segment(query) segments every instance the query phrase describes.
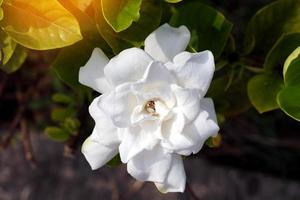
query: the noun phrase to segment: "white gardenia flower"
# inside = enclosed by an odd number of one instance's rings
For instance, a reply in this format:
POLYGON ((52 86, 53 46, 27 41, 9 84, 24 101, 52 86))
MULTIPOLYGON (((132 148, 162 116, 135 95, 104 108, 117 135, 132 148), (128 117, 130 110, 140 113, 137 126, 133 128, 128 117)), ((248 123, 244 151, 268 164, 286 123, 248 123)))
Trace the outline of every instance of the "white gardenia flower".
POLYGON ((85 66, 81 67, 79 74, 79 82, 90 87, 102 94, 91 103, 89 111, 96 123, 92 135, 87 138, 82 147, 82 151, 93 170, 101 167, 119 153, 122 162, 127 164, 127 172, 140 181, 152 181, 161 192, 183 192, 185 188, 186 178, 181 155, 185 156, 199 152, 208 137, 217 135, 219 128, 217 124, 213 101, 209 98, 204 97, 210 84, 215 69, 213 55, 209 50, 197 53, 190 53, 185 51, 190 39, 190 32, 184 25, 176 29, 165 23, 146 38, 144 50, 137 48, 126 49, 110 60, 105 55, 99 48, 94 49, 90 59, 85 66))

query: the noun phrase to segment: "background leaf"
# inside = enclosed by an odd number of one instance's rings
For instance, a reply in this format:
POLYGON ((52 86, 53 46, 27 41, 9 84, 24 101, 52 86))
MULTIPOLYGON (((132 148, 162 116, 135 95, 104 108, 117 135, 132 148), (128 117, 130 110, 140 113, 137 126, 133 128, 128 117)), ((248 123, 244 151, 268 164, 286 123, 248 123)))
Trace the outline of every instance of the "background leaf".
POLYGON ((292 33, 283 35, 272 48, 268 54, 265 60, 264 67, 267 70, 271 70, 276 67, 280 66, 280 68, 283 66, 285 61, 290 54, 299 46, 300 46, 300 32, 298 33, 292 33))
POLYGON ((178 26, 183 25, 187 26, 191 33, 191 37, 190 46, 197 51, 210 50, 212 51, 215 57, 220 56, 226 44, 231 32, 232 28, 232 24, 219 12, 211 7, 200 3, 195 2, 183 5, 177 10, 170 20, 170 24, 174 26, 178 26))
POLYGON ((70 135, 64 130, 58 127, 52 126, 51 127, 47 127, 45 130, 45 134, 51 139, 55 141, 62 142, 63 142, 69 139, 70 135))
POLYGON ((102 11, 101 5, 98 1, 94 1, 94 7, 95 9, 97 26, 100 33, 105 40, 113 50, 114 53, 117 54, 124 49, 129 48, 135 46, 140 47, 147 36, 158 27, 161 19, 162 11, 161 2, 154 0, 143 0, 140 11, 140 17, 138 21, 133 23, 129 28, 124 31, 118 33, 113 30, 106 22, 103 16, 102 11))
POLYGON ((273 45, 282 35, 282 34, 300 31, 300 0, 278 0, 266 6, 257 12, 252 18, 247 27, 245 39, 245 53, 248 54, 255 49, 259 49, 259 52, 264 54, 271 49, 273 45))
POLYGON ((41 50, 58 48, 70 45, 82 39, 78 22, 70 12, 68 11, 55 0, 43 0, 39 1, 35 0, 28 0, 24 1, 20 0, 5 0, 2 6, 4 10, 4 18, 1 22, 1 26, 15 41, 28 48, 41 50))
POLYGON ((283 85, 283 83, 282 79, 279 75, 275 74, 262 74, 254 76, 249 82, 248 85, 248 95, 250 100, 252 104, 257 110, 260 113, 262 113, 273 110, 279 107, 276 101, 276 97, 278 93, 281 89, 283 85))
POLYGON ((102 10, 103 15, 107 23, 112 27, 114 31, 118 32, 122 31, 126 29, 131 25, 133 21, 137 21, 138 20, 140 16, 139 12, 142 2, 142 0, 119 0, 115 1, 109 0, 101 0, 102 10))

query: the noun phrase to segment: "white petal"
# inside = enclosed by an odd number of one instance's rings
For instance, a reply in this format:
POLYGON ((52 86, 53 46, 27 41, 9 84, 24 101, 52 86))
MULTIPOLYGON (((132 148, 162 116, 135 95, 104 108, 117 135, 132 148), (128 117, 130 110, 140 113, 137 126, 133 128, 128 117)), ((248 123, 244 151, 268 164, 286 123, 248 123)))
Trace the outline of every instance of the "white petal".
POLYGON ((111 59, 104 69, 104 72, 106 77, 110 83, 114 86, 116 86, 126 82, 132 82, 141 79, 147 67, 152 60, 152 58, 145 52, 141 49, 137 48, 132 48, 121 51, 118 55, 111 59))
POLYGON ((171 90, 171 84, 177 83, 175 78, 167 68, 160 62, 152 62, 148 67, 146 71, 142 80, 134 84, 133 85, 132 87, 138 97, 140 102, 144 102, 149 100, 152 99, 158 99, 163 100, 165 104, 169 107, 172 107, 175 103, 175 98, 171 90))
POLYGON ((177 155, 178 154, 173 154, 172 159, 171 169, 170 170, 165 181, 162 183, 155 183, 155 184, 159 191, 163 193, 172 192, 184 192, 186 183, 186 176, 184 168, 183 163, 181 156, 177 155))
POLYGON ((90 114, 95 121, 95 130, 91 136, 92 140, 95 140, 101 144, 108 146, 112 145, 116 145, 120 143, 120 141, 118 137, 117 129, 112 122, 108 115, 106 115, 103 111, 98 105, 98 104, 100 97, 96 97, 89 107, 89 110, 90 114))
POLYGON ((153 149, 149 151, 145 150, 131 159, 128 163, 127 165, 127 169, 128 173, 138 180, 141 181, 163 182, 166 178, 168 172, 171 166, 171 154, 167 153, 158 145, 153 149))
POLYGON ((135 127, 127 128, 122 129, 122 139, 121 143, 119 147, 120 156, 121 160, 123 163, 127 163, 130 159, 142 151, 146 149, 152 149, 158 141, 153 134, 143 131, 143 129, 138 126, 135 127))
POLYGON ((197 90, 191 89, 182 88, 177 86, 173 86, 173 88, 172 88, 175 95, 176 96, 177 104, 176 108, 184 114, 188 121, 188 122, 193 121, 198 114, 199 114, 200 108, 200 99, 199 94, 197 90))
POLYGON ((181 86, 185 88, 193 88, 199 90, 202 97, 206 94, 212 79, 214 73, 215 67, 213 54, 209 51, 202 51, 204 52, 196 53, 182 52, 175 57, 173 61, 174 69, 175 74, 176 74, 181 86))
POLYGON ((89 87, 101 93, 103 93, 107 92, 111 90, 111 86, 107 81, 104 75, 104 68, 106 64, 107 64, 109 60, 108 59, 101 49, 97 48, 96 47, 93 51, 91 56, 86 65, 80 68, 79 73, 79 81, 80 83, 89 87))
POLYGON ((171 27, 169 24, 165 24, 161 26, 147 37, 145 41, 145 51, 148 53, 156 60, 163 62, 171 61, 175 55, 185 50, 189 42, 190 38, 190 33, 188 29, 184 26, 181 26, 178 28, 171 27))
POLYGON ((200 112, 198 116, 193 123, 187 125, 183 131, 186 136, 187 137, 191 139, 194 143, 194 145, 188 149, 185 149, 192 152, 194 153, 194 154, 198 152, 202 147, 204 143, 208 138, 212 136, 216 136, 219 130, 218 126, 215 112, 213 102, 210 98, 205 98, 201 100, 200 104, 201 108, 200 112))
POLYGON ((118 149, 117 147, 107 146, 103 145, 92 139, 90 138, 92 137, 88 137, 83 144, 81 150, 93 170, 97 169, 101 167, 114 157, 118 153, 118 149))
POLYGON ((132 114, 134 109, 137 105, 137 101, 135 95, 131 92, 130 88, 130 84, 122 84, 114 89, 113 91, 108 94, 105 94, 101 96, 98 104, 101 109, 110 117, 114 125, 121 128, 126 127, 127 127, 131 124, 131 120, 130 118, 132 114))
POLYGON ((161 143, 162 146, 172 152, 177 152, 190 147, 194 145, 193 141, 189 138, 185 136, 183 130, 184 130, 185 122, 186 121, 184 115, 181 113, 176 113, 168 120, 163 122, 161 127, 161 131, 163 139, 161 143))

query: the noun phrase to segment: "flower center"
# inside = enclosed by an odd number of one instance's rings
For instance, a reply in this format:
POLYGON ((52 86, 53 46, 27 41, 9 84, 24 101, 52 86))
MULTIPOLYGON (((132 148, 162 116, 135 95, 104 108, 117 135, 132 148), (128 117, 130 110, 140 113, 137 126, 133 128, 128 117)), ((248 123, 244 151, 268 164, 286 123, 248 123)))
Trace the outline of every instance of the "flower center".
POLYGON ((152 114, 157 114, 156 111, 155 105, 155 101, 153 100, 149 100, 151 101, 146 102, 146 105, 145 103, 144 109, 147 113, 152 114))

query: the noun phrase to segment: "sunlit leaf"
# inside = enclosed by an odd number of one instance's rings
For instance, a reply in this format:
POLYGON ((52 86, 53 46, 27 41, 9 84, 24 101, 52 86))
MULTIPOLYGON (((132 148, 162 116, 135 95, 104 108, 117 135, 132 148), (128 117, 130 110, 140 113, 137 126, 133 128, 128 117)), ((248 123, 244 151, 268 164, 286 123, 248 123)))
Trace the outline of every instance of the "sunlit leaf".
POLYGON ((246 31, 245 44, 245 53, 249 53, 255 49, 259 49, 259 52, 264 53, 270 50, 275 43, 282 35, 282 34, 294 32, 300 32, 300 0, 278 0, 266 6, 257 12, 253 17, 249 23, 246 31))
POLYGON ((260 113, 262 113, 273 110, 279 107, 276 101, 276 97, 279 91, 282 89, 283 85, 283 81, 281 77, 279 75, 275 74, 262 74, 254 76, 249 82, 248 85, 248 95, 250 100, 252 104, 257 110, 260 113))
POLYGON ((82 11, 86 11, 84 10, 88 9, 86 8, 90 6, 93 0, 70 0, 74 5, 82 11))
POLYGON ((114 31, 118 32, 126 30, 133 22, 134 21, 138 21, 140 15, 139 13, 142 2, 142 0, 119 0, 115 1, 111 0, 101 0, 102 10, 103 15, 107 23, 112 27, 114 31))
POLYGON ((232 28, 232 24, 219 12, 213 8, 203 4, 196 2, 183 4, 175 13, 171 18, 170 23, 175 26, 184 25, 188 27, 191 32, 191 37, 190 46, 197 51, 207 50, 211 50, 217 58, 222 52, 226 44, 231 32, 232 28))
POLYGON ((1 22, 1 26, 15 41, 28 48, 41 50, 58 48, 70 45, 82 39, 80 31, 79 25, 75 17, 55 0, 29 0, 25 1, 21 0, 7 0, 3 2, 4 18, 1 22))

